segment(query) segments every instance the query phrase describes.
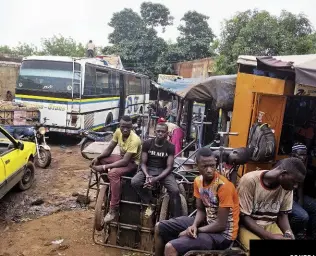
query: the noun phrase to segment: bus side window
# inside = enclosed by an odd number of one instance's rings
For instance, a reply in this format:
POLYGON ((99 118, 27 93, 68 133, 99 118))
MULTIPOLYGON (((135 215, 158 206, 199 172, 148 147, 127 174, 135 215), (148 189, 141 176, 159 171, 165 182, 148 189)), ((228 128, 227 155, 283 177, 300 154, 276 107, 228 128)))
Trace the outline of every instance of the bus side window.
POLYGON ((116 73, 116 79, 115 90, 115 94, 116 96, 120 96, 120 75, 117 71, 116 73))
POLYGON ((135 83, 135 94, 137 95, 141 95, 142 93, 142 87, 141 78, 137 77, 136 76, 135 83))
POLYGON ((110 89, 110 94, 114 96, 114 95, 116 96, 117 94, 118 96, 116 87, 117 85, 117 80, 119 80, 119 76, 118 78, 117 75, 115 71, 110 71, 110 77, 109 81, 110 87, 109 85, 110 89))
POLYGON ((106 71, 101 71, 103 72, 97 71, 96 72, 96 94, 98 95, 103 94, 108 95, 112 92, 111 91, 109 87, 109 73, 106 71))
POLYGON ((95 89, 95 78, 96 80, 95 72, 95 68, 88 65, 86 65, 85 72, 85 76, 84 91, 84 95, 94 95, 96 94, 95 89))

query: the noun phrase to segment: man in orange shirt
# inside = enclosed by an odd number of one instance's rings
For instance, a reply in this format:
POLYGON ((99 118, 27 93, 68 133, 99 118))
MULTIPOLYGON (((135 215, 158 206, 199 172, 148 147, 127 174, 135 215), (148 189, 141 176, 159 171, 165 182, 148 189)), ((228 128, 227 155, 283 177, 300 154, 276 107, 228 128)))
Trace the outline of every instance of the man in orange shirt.
POLYGON ((212 151, 208 148, 202 148, 197 153, 196 158, 198 170, 201 175, 196 178, 194 182, 194 195, 196 199, 197 213, 195 218, 186 216, 176 218, 163 221, 156 224, 155 237, 155 255, 175 256, 179 255, 183 255, 187 252, 193 250, 223 250, 228 248, 237 237, 239 216, 239 202, 237 192, 233 184, 224 177, 219 174, 216 170, 216 161, 212 151))

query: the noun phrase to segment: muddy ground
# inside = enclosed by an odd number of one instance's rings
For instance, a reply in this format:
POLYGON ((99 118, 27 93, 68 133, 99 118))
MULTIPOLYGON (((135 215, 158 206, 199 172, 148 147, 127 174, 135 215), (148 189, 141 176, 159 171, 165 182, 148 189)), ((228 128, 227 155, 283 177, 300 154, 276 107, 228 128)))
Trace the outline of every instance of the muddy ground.
POLYGON ((81 204, 77 202, 78 195, 84 195, 87 189, 89 174, 89 161, 84 159, 81 155, 78 146, 76 146, 77 141, 68 141, 64 139, 59 143, 51 143, 53 159, 51 165, 48 169, 43 169, 37 168, 36 175, 36 181, 32 188, 22 193, 21 192, 13 191, 0 200, 0 256, 13 256, 72 255, 76 256, 91 255, 95 256, 132 255, 128 252, 107 248, 94 244, 92 240, 92 231, 94 211, 95 194, 89 194, 92 202, 88 205, 81 204), (66 143, 66 145, 61 145, 61 143, 66 143))

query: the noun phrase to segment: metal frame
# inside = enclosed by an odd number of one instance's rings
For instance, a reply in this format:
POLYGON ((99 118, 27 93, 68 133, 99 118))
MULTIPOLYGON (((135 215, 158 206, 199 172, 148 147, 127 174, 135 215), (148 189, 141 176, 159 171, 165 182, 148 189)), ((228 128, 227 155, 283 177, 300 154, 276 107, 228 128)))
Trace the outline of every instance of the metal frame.
MULTIPOLYGON (((92 238, 95 244, 101 245, 107 247, 115 248, 123 250, 131 251, 135 252, 144 253, 152 255, 155 253, 151 251, 147 251, 138 249, 116 245, 108 244, 107 242, 108 238, 108 234, 107 233, 108 229, 106 226, 115 226, 119 229, 121 226, 125 229, 136 230, 140 230, 140 227, 136 225, 126 224, 121 223, 114 221, 110 223, 105 225, 105 226, 103 230, 104 234, 103 239, 104 242, 102 243, 96 240, 96 230, 97 229, 93 228, 92 238)), ((101 185, 106 185, 110 186, 110 183, 106 182, 103 181, 103 177, 107 177, 107 173, 103 173, 101 174, 91 169, 91 173, 90 175, 88 189, 86 194, 88 197, 90 190, 90 189, 97 190, 97 194, 96 198, 98 197, 101 185), (95 177, 97 181, 93 182, 92 181, 93 177, 95 177)), ((130 204, 134 205, 149 206, 149 205, 136 202, 127 201, 121 200, 121 202, 130 204)), ((154 228, 150 229, 151 228, 141 228, 144 232, 153 233, 154 233, 154 228)), ((127 179, 131 180, 132 178, 133 177, 123 176, 122 175, 121 179, 127 179)), ((108 201, 106 207, 106 211, 105 209, 106 212, 109 206, 109 201, 108 201)), ((108 194, 107 197, 110 198, 110 190, 108 190, 108 194)))

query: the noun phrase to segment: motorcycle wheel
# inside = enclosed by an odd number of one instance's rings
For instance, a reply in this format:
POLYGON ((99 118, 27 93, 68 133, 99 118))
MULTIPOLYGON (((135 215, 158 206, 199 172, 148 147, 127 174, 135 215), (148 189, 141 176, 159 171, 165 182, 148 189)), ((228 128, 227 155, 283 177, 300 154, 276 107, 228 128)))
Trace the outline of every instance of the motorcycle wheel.
POLYGON ((47 168, 50 164, 52 159, 51 154, 51 152, 42 148, 40 148, 38 153, 35 158, 35 165, 41 168, 47 168), (39 154, 41 157, 41 159, 38 158, 39 154))
POLYGON ((86 140, 81 146, 80 151, 81 149, 81 154, 85 159, 90 160, 92 159, 86 155, 83 151, 86 147, 87 147, 92 143, 95 141, 91 140, 86 140))

